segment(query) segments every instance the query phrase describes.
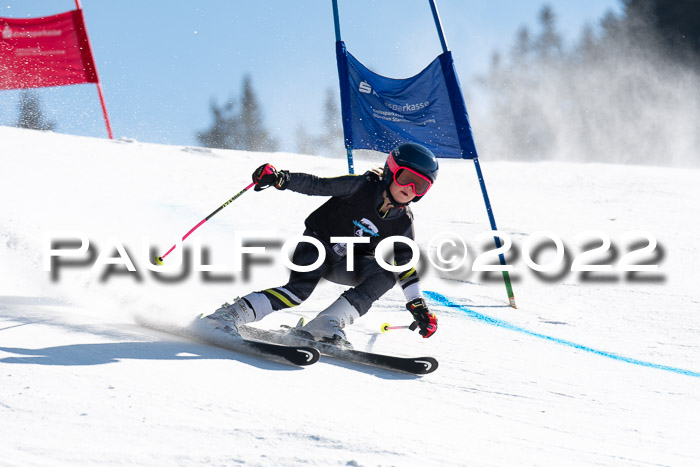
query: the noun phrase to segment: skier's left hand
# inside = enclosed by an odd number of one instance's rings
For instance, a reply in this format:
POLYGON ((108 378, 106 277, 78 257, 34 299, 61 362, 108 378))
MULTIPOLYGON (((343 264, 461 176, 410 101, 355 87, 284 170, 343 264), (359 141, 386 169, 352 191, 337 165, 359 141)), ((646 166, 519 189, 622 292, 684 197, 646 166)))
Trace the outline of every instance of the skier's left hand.
POLYGON ((419 334, 426 338, 431 336, 437 331, 437 318, 434 313, 430 312, 423 298, 416 298, 406 304, 406 308, 410 311, 420 329, 419 334))

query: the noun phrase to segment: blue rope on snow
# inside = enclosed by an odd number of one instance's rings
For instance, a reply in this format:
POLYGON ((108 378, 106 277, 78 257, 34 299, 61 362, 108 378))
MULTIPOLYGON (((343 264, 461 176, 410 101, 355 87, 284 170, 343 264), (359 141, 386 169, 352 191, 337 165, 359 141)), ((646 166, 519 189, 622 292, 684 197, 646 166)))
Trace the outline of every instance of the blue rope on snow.
POLYGON ((499 319, 493 318, 475 311, 466 306, 457 304, 445 296, 436 292, 430 291, 425 291, 424 294, 428 299, 440 305, 458 309, 462 311, 471 318, 502 328, 517 332, 548 341, 598 355, 615 360, 646 367, 662 370, 694 377, 700 377, 700 372, 693 371, 645 361, 623 356, 615 353, 599 350, 567 340, 550 336, 529 330, 499 319))

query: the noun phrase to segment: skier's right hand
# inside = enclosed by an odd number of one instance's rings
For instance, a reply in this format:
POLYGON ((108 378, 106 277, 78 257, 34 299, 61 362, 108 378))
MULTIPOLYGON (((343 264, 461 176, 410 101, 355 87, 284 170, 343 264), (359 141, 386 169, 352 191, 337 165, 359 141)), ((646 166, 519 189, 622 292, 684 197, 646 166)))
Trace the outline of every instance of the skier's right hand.
POLYGON ((257 168, 252 175, 253 182, 255 185, 255 191, 260 191, 271 186, 275 186, 275 188, 282 190, 286 188, 286 185, 289 180, 289 175, 288 171, 277 171, 273 165, 266 163, 257 168))
POLYGON ((420 329, 419 334, 425 338, 432 336, 437 331, 437 318, 435 314, 429 311, 429 310, 423 298, 416 298, 406 304, 406 308, 410 311, 414 318, 415 322, 420 329))

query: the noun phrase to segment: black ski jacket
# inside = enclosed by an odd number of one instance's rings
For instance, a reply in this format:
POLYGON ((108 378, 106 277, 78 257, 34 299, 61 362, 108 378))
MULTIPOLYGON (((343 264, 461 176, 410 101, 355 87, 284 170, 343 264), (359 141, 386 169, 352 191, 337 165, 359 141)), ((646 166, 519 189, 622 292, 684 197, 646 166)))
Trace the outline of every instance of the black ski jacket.
MULTIPOLYGON (((382 194, 385 188, 379 176, 373 172, 369 171, 362 175, 347 175, 334 178, 323 178, 304 173, 290 173, 286 189, 307 195, 324 196, 332 196, 329 200, 309 215, 304 224, 321 240, 330 244, 339 256, 345 256, 342 245, 338 247, 331 244, 330 238, 334 236, 358 236, 371 238, 369 244, 355 244, 355 255, 373 255, 377 245, 384 239, 391 236, 402 236, 414 240, 413 215, 409 207, 391 208, 384 216, 378 212, 384 201, 382 194)), ((394 260, 397 265, 407 264, 412 257, 412 251, 409 246, 402 242, 395 242, 394 247, 394 260)))

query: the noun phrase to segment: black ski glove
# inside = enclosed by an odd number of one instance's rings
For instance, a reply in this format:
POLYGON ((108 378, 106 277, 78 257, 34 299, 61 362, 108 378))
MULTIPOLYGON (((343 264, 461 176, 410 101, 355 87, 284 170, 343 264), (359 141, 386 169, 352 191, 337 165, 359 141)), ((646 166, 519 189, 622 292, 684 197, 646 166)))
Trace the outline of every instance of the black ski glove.
POLYGON ((277 171, 271 164, 267 163, 257 168, 252 175, 253 182, 255 185, 255 191, 260 191, 271 186, 281 190, 285 189, 290 177, 289 172, 285 170, 277 171))
POLYGON ((431 336, 437 331, 437 318, 434 313, 430 312, 425 301, 421 298, 417 298, 407 303, 406 308, 410 311, 414 318, 415 322, 420 329, 419 334, 426 338, 431 336))

